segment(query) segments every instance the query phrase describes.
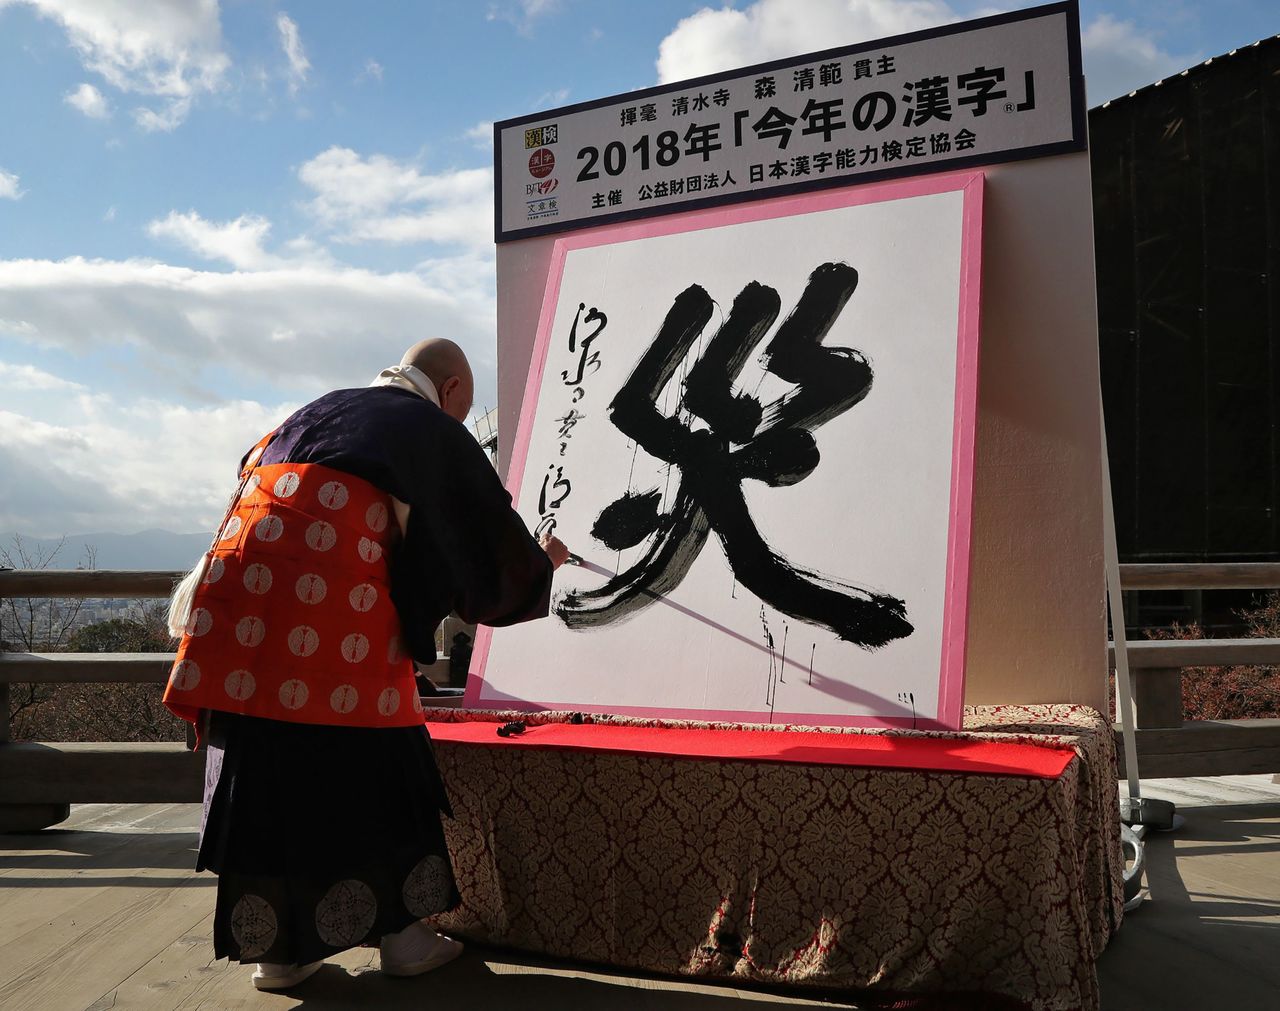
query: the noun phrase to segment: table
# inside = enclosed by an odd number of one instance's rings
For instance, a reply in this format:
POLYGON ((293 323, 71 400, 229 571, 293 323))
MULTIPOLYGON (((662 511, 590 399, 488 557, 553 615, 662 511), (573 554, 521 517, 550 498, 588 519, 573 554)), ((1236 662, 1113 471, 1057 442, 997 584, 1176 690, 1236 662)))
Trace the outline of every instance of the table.
MULTIPOLYGON (((1075 752, 1060 775, 1049 777, 678 757, 436 741, 436 755, 456 816, 444 823, 464 904, 438 921, 440 928, 464 937, 551 955, 665 973, 859 991, 856 1000, 895 1007, 946 1008, 989 1006, 992 996, 1039 1011, 1097 1007, 1095 960, 1121 922, 1123 857, 1120 846, 1113 738, 1109 721, 1086 706, 1052 705, 967 708, 962 732, 829 728, 828 733, 1009 741, 1075 752)), ((428 725, 463 721, 564 723, 571 713, 484 713, 428 709, 428 725)), ((725 724, 595 716, 593 722, 629 727, 718 728, 725 724)))

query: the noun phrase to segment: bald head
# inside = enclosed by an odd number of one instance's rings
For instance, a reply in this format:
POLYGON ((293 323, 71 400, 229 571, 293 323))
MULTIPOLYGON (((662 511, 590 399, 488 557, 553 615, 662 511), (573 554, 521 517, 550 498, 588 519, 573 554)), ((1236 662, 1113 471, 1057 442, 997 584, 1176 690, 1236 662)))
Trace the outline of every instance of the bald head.
POLYGON ((454 342, 444 338, 430 338, 418 342, 407 350, 401 360, 401 365, 413 366, 425 373, 436 388, 442 410, 458 421, 465 421, 471 410, 473 394, 473 378, 469 362, 461 347, 454 342))

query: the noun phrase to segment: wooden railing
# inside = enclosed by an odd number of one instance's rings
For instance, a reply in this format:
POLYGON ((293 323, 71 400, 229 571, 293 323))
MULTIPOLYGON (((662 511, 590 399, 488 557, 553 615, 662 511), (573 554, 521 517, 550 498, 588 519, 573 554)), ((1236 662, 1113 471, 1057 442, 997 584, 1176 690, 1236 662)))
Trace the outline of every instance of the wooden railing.
MULTIPOLYGON (((182 743, 18 743, 9 741, 9 685, 16 683, 164 683, 173 659, 171 654, 0 653, 0 831, 40 827, 62 820, 70 803, 192 801, 201 798, 204 756, 182 743)), ((1280 720, 1182 721, 1181 668, 1241 664, 1280 664, 1280 639, 1142 640, 1128 644, 1134 689, 1140 770, 1144 777, 1209 775, 1280 771, 1280 720)), ((0 598, 166 598, 181 572, 71 571, 0 571, 0 598)), ((1280 563, 1221 565, 1121 565, 1121 584, 1127 589, 1280 588, 1280 563)), ((443 660, 439 669, 427 673, 447 681, 443 660)))
MULTIPOLYGON (((10 686, 14 684, 121 683, 164 684, 175 657, 170 653, 0 653, 0 831, 36 830, 65 819, 70 803, 198 802, 203 790, 204 754, 192 751, 192 741, 165 743, 35 743, 10 741, 10 686)), ((83 570, 63 571, 0 570, 0 598, 61 598, 143 599, 167 597, 183 572, 83 570)), ((443 659, 423 672, 438 682, 448 682, 448 663, 443 659)), ((432 704, 456 704, 457 700, 433 700, 432 704)))
MULTIPOLYGON (((1280 772, 1280 719, 1183 721, 1182 668, 1240 665, 1280 665, 1280 638, 1241 639, 1171 640, 1140 640, 1128 642, 1128 656, 1133 687, 1139 771, 1146 778, 1280 772)), ((1225 564, 1132 564, 1119 566, 1123 589, 1280 589, 1280 563, 1229 563, 1225 564)), ((1117 750, 1123 766, 1123 752, 1117 737, 1117 750)))

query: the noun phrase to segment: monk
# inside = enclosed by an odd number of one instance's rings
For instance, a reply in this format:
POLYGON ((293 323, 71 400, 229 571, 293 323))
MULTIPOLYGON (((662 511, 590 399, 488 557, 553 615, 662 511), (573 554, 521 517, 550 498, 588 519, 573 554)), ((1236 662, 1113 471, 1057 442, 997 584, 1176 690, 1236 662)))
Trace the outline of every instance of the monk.
POLYGON ((384 974, 417 976, 458 956, 462 946, 421 921, 454 908, 460 899, 440 822, 451 810, 436 768, 415 683, 415 664, 435 661, 434 630, 451 611, 474 623, 505 625, 546 616, 553 574, 569 552, 554 536, 534 541, 481 448, 463 423, 472 407, 472 372, 462 349, 445 339, 417 343, 368 387, 331 392, 300 409, 256 445, 242 461, 239 486, 208 554, 174 593, 169 624, 182 639, 163 701, 172 712, 195 725, 207 744, 206 788, 197 868, 216 872, 215 955, 257 965, 251 981, 261 990, 290 989, 314 973, 328 956, 357 945, 379 944, 384 974))

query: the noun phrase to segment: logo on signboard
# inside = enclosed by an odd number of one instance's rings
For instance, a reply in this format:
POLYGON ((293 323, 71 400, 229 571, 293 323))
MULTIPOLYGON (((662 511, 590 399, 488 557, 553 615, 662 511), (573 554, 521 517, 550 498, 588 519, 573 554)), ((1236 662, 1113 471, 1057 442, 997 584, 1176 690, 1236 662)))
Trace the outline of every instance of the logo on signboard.
POLYGON ((558 139, 558 123, 524 130, 525 145, 526 150, 554 144, 558 139))
POLYGON ((527 212, 527 220, 531 222, 549 218, 554 218, 559 216, 558 198, 541 196, 526 200, 527 212))
POLYGON ((536 150, 530 155, 528 164, 530 173, 533 177, 541 179, 550 175, 555 166, 554 154, 548 149, 544 147, 536 150))
POLYGON ((559 181, 558 178, 550 178, 537 183, 530 183, 526 184, 526 196, 545 196, 557 189, 559 181))

